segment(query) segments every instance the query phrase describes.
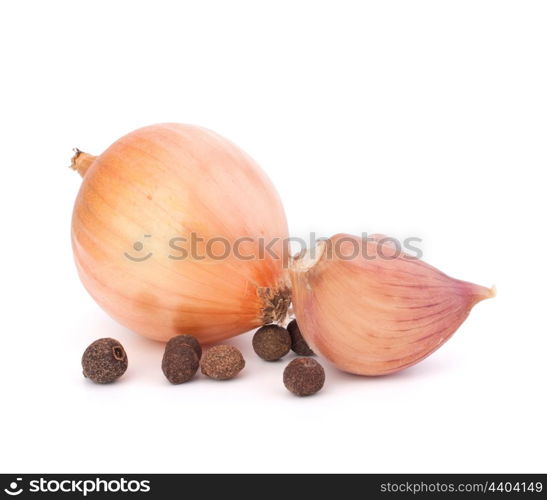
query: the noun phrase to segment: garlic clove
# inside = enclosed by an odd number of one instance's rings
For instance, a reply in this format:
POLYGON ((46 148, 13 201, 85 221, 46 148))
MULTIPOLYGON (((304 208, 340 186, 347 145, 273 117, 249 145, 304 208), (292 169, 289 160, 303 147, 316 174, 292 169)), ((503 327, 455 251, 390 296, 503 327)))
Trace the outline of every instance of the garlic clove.
POLYGON ((474 305, 495 295, 495 290, 452 278, 424 262, 403 253, 393 244, 381 244, 381 238, 375 237, 364 239, 354 236, 339 234, 326 241, 321 241, 316 248, 293 259, 290 268, 293 297, 293 305, 302 334, 312 349, 322 355, 342 370, 359 375, 380 375, 392 373, 413 365, 426 357, 446 342, 466 318, 474 305))

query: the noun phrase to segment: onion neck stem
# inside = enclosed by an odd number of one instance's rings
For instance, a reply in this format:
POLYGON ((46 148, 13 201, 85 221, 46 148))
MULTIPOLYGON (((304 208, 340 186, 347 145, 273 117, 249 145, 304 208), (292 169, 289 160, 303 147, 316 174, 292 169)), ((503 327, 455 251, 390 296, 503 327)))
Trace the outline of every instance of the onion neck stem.
POLYGON ((74 151, 74 155, 71 160, 71 168, 79 173, 83 178, 91 165, 92 165, 96 158, 96 156, 91 155, 81 151, 75 147, 74 151))

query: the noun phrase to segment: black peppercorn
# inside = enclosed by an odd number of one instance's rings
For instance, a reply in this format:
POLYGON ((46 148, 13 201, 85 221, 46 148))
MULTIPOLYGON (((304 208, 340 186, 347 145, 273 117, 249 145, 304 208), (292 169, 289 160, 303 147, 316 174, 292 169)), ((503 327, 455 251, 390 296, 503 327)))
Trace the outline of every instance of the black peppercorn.
POLYGON ((278 360, 287 354, 291 348, 291 338, 288 331, 286 329, 274 324, 270 324, 262 327, 257 330, 253 337, 252 344, 254 350, 258 356, 265 360, 270 361, 278 360))
POLYGON ((172 338, 168 341, 166 345, 166 349, 173 347, 177 345, 187 344, 191 346, 197 355, 198 359, 201 359, 202 353, 202 348, 199 342, 196 337, 186 334, 178 335, 172 338))
POLYGON ((114 339, 110 338, 104 338, 97 340, 87 347, 82 358, 83 375, 96 383, 103 384, 111 383, 124 374, 128 366, 128 361, 126 353, 121 343, 114 339))
POLYGON ((305 340, 302 335, 296 320, 293 320, 288 324, 287 329, 291 338, 292 349, 297 355, 302 356, 311 356, 315 354, 310 348, 305 340))
POLYGON ((297 358, 290 362, 285 369, 283 375, 283 380, 284 384, 289 391, 298 396, 306 396, 314 394, 320 390, 323 386, 325 381, 325 373, 323 367, 315 360, 311 358, 297 358))
POLYGON ((240 351, 235 347, 227 345, 219 345, 211 348, 206 351, 203 357, 201 365, 201 370, 203 374, 211 378, 219 380, 226 380, 234 377, 245 367, 245 361, 240 351))
POLYGON ((162 370, 168 381, 174 384, 180 384, 189 381, 195 374, 199 366, 199 358, 193 346, 186 342, 186 339, 181 339, 182 336, 172 338, 166 345, 162 361, 162 370))

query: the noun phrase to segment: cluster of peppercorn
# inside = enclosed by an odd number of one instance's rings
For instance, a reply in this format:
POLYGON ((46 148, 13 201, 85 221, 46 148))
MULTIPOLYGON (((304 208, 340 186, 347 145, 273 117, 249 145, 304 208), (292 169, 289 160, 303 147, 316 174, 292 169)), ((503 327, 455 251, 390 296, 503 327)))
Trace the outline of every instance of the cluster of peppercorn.
POLYGON ((252 343, 253 348, 258 356, 267 361, 276 361, 282 358, 292 349, 297 355, 302 356, 291 361, 286 367, 283 374, 283 382, 287 389, 298 396, 308 396, 316 393, 324 386, 325 374, 323 367, 315 360, 307 357, 315 355, 307 344, 301 333, 296 320, 291 320, 286 329, 278 325, 267 325, 258 329, 254 335, 252 343))
MULTIPOLYGON (((220 345, 209 348, 202 356, 202 347, 196 338, 190 335, 178 335, 167 342, 162 361, 162 370, 167 380, 173 384, 179 384, 187 382, 193 378, 201 364, 201 372, 212 379, 227 380, 236 376, 245 367, 245 361, 241 353, 237 348, 227 345, 220 345)), ((99 384, 112 383, 124 374, 128 365, 127 355, 121 343, 112 338, 103 338, 94 342, 86 349, 82 358, 83 373, 85 377, 99 384)), ((279 360, 291 350, 300 356, 310 356, 314 354, 303 338, 294 319, 286 329, 277 325, 267 325, 257 330, 252 341, 253 347, 258 356, 268 361, 279 360)), ((299 396, 307 396, 315 393, 321 389, 325 380, 325 374, 321 365, 313 359, 305 357, 299 357, 290 362, 284 370, 283 379, 286 389, 299 396)))
POLYGON ((237 348, 227 345, 220 345, 212 347, 206 351, 202 360, 202 348, 196 338, 190 335, 179 335, 169 340, 166 345, 162 363, 162 370, 167 379, 174 384, 180 384, 188 381, 195 375, 201 362, 201 372, 208 377, 218 380, 227 380, 236 376, 245 367, 245 360, 237 348))

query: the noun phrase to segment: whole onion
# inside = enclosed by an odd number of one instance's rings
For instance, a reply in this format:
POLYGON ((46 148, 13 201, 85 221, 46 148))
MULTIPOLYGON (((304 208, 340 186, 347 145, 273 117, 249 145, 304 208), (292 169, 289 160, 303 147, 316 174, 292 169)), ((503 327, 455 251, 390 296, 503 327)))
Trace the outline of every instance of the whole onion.
POLYGON ((177 334, 193 334, 205 343, 217 341, 285 317, 290 299, 284 272, 288 230, 285 215, 278 195, 269 179, 251 158, 236 146, 212 131, 194 126, 170 123, 145 127, 122 137, 97 158, 77 150, 72 165, 84 178, 75 204, 72 223, 72 244, 78 272, 87 290, 102 308, 115 319, 130 329, 151 339, 166 340, 177 334))

